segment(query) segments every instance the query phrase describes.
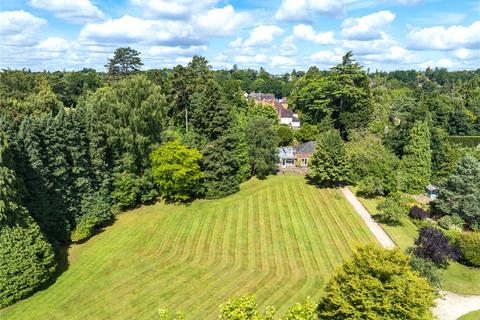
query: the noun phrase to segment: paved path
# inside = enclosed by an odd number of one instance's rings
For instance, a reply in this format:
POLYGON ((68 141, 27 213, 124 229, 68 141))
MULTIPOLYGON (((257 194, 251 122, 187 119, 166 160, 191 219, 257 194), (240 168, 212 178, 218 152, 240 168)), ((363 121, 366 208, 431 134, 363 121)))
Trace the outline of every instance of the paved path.
POLYGON ((385 248, 390 249, 394 248, 395 244, 389 236, 377 222, 373 220, 369 212, 350 190, 346 187, 342 187, 341 190, 343 194, 359 215, 366 224, 380 244, 385 248))
MULTIPOLYGON (((435 317, 440 320, 456 320, 461 316, 475 310, 480 310, 480 296, 464 296, 446 291, 440 291, 441 297, 435 300, 436 305, 432 310, 435 317)), ((395 243, 393 241, 378 223, 373 220, 369 212, 350 190, 346 187, 342 187, 341 190, 343 194, 356 211, 379 242, 384 248, 391 249, 395 247, 395 243)))

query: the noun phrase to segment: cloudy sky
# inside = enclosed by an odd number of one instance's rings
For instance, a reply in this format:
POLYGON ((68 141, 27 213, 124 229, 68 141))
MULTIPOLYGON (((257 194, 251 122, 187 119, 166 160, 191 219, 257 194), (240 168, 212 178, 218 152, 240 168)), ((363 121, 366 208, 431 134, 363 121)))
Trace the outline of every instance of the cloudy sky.
POLYGON ((77 70, 87 66, 101 71, 107 59, 118 46, 130 46, 140 51, 146 68, 156 68, 187 63, 193 54, 206 56, 214 68, 230 68, 235 63, 241 68, 262 66, 273 73, 304 69, 311 65, 327 68, 339 62, 344 53, 351 50, 358 61, 371 70, 423 69, 428 66, 446 67, 451 70, 480 68, 480 0, 475 0, 0 0, 0 68, 29 68, 33 70, 77 70))

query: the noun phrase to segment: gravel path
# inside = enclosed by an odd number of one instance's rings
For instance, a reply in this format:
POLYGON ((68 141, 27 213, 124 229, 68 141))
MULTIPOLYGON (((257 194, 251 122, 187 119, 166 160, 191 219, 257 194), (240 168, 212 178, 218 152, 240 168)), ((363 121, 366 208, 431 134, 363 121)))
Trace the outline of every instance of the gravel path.
MULTIPOLYGON (((480 296, 464 296, 446 291, 440 291, 441 297, 435 300, 436 305, 432 310, 435 317, 439 320, 456 320, 461 316, 470 312, 480 309, 480 296)), ((373 220, 369 212, 350 190, 346 187, 342 187, 341 190, 344 196, 353 207, 379 242, 384 248, 391 249, 395 247, 395 243, 393 241, 378 223, 373 220)))
POLYGON ((395 247, 395 244, 389 236, 377 222, 373 220, 370 214, 360 201, 356 197, 347 187, 343 187, 341 190, 343 194, 348 201, 353 207, 371 231, 375 237, 384 248, 391 249, 395 247))

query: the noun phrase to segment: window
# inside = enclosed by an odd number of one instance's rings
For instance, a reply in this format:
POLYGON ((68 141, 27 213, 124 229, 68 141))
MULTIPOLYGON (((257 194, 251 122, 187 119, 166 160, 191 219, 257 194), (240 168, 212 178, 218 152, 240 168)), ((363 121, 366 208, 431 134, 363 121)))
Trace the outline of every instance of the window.
POLYGON ((306 166, 307 164, 308 158, 302 158, 301 161, 302 166, 306 166))

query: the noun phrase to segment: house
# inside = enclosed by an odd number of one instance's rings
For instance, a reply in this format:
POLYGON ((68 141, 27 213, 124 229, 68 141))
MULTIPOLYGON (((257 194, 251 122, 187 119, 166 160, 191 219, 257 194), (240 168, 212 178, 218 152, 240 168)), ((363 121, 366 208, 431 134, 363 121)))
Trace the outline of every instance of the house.
POLYGON ((295 148, 295 154, 297 161, 298 162, 300 166, 308 166, 309 159, 311 158, 314 152, 316 141, 309 141, 302 144, 301 144, 295 148))
POLYGON ((295 159, 294 148, 292 147, 279 147, 278 150, 279 162, 279 166, 284 167, 282 168, 289 167, 294 167, 295 165, 295 159))
POLYGON ((282 147, 278 148, 279 163, 279 167, 283 168, 294 167, 300 167, 307 168, 309 161, 313 154, 316 143, 316 141, 310 141, 299 145, 295 147, 282 147))
POLYGON ((286 98, 278 99, 277 100, 273 94, 267 94, 253 92, 247 95, 246 94, 247 99, 252 99, 256 101, 256 103, 270 105, 274 108, 277 114, 280 123, 287 125, 294 129, 299 129, 301 126, 301 124, 297 113, 293 113, 293 111, 288 108, 288 103, 286 98))
POLYGON ((431 200, 435 200, 438 196, 438 188, 435 186, 431 184, 430 184, 426 187, 427 195, 430 199, 431 200))

